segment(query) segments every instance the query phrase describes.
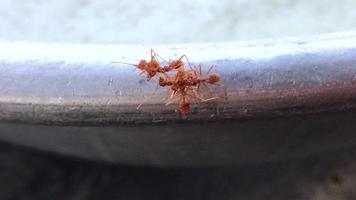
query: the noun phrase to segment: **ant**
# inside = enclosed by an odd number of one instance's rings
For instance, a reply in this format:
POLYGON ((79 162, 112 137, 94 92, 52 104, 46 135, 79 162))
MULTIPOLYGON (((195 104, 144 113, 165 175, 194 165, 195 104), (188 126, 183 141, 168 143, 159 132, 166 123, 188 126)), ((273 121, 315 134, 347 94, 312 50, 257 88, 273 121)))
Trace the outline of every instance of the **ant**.
POLYGON ((189 97, 198 103, 212 100, 218 98, 216 97, 204 99, 199 95, 201 85, 205 85, 209 90, 210 94, 213 91, 205 84, 212 84, 217 85, 223 87, 222 83, 219 83, 220 79, 220 75, 211 73, 211 70, 217 66, 215 65, 211 66, 206 74, 202 76, 201 69, 201 65, 195 66, 193 70, 188 60, 191 70, 184 70, 184 67, 180 68, 175 75, 171 78, 167 75, 164 74, 163 76, 159 77, 159 85, 162 87, 169 86, 171 91, 171 95, 169 96, 168 101, 166 105, 170 104, 174 97, 179 97, 178 108, 179 112, 183 115, 187 115, 190 111, 190 105, 187 101, 187 97, 189 97), (198 69, 199 67, 199 74, 197 73, 198 69))
POLYGON ((159 73, 165 74, 166 73, 170 71, 178 69, 184 66, 184 64, 182 61, 183 58, 186 58, 188 60, 186 55, 181 56, 178 60, 172 60, 168 61, 164 59, 160 56, 152 49, 151 50, 151 59, 148 61, 144 60, 140 60, 138 64, 133 64, 121 62, 111 62, 114 63, 121 63, 135 66, 139 69, 141 70, 140 76, 144 73, 147 73, 146 80, 147 78, 147 82, 159 73), (158 59, 159 58, 166 62, 167 64, 168 65, 161 66, 158 59))
MULTIPOLYGON (((185 58, 189 64, 189 61, 186 55, 182 55, 179 59, 175 60, 170 60, 168 61, 163 58, 152 49, 151 48, 150 54, 151 57, 149 61, 144 60, 144 59, 140 60, 138 64, 134 64, 122 62, 111 62, 114 63, 120 63, 125 64, 132 65, 136 67, 141 70, 140 76, 141 75, 145 73, 147 74, 146 79, 148 81, 149 81, 159 73, 163 74, 167 76, 167 73, 173 70, 178 70, 176 69, 184 68, 183 58, 185 58), (163 61, 168 64, 161 66, 160 64, 159 59, 163 60, 163 61)), ((152 94, 153 95, 155 94, 157 90, 159 85, 158 84, 155 90, 152 94)), ((143 103, 140 103, 137 107, 138 110, 141 107, 143 103)))
MULTIPOLYGON (((211 73, 212 69, 216 67, 216 65, 212 65, 209 69, 206 74, 203 75, 201 71, 201 65, 195 66, 194 64, 194 69, 189 61, 188 57, 184 54, 177 60, 171 60, 167 61, 156 53, 152 48, 151 51, 151 57, 149 61, 144 60, 140 60, 138 64, 133 64, 121 62, 111 62, 114 63, 121 63, 135 66, 136 67, 141 70, 140 76, 144 73, 147 74, 146 78, 148 82, 154 77, 159 74, 161 74, 158 78, 158 84, 155 90, 152 95, 154 95, 160 85, 162 87, 168 86, 171 93, 166 104, 167 105, 171 104, 176 97, 179 97, 178 104, 178 108, 179 112, 183 115, 187 115, 190 111, 190 105, 188 101, 188 98, 193 100, 197 103, 213 100, 219 98, 217 97, 209 98, 205 99, 200 96, 200 90, 201 86, 205 86, 208 90, 210 94, 213 93, 212 89, 207 86, 207 84, 211 84, 220 86, 221 87, 225 87, 219 82, 221 77, 217 74, 211 73), (190 70, 185 70, 184 68, 183 57, 189 65, 190 70), (165 65, 160 65, 159 58, 168 64, 165 65), (174 70, 177 72, 173 75, 169 75, 168 73, 174 70)), ((142 103, 137 106, 137 109, 139 109, 143 103, 142 103)))

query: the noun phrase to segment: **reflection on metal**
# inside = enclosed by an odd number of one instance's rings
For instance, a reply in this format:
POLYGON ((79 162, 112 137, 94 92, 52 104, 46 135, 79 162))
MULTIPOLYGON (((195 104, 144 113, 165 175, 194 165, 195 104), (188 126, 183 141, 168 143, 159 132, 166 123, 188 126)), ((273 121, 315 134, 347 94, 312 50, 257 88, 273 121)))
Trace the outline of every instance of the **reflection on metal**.
POLYGON ((176 58, 184 53, 188 55, 193 63, 202 63, 207 69, 210 64, 217 64, 216 71, 222 75, 222 82, 226 87, 227 100, 214 101, 193 105, 192 112, 186 120, 207 120, 286 115, 305 113, 320 113, 354 108, 356 95, 356 32, 346 34, 336 34, 305 39, 288 39, 280 41, 262 41, 256 42, 166 46, 85 45, 67 44, 53 44, 22 42, 0 42, 0 119, 4 121, 20 121, 34 123, 78 124, 99 124, 146 123, 183 120, 175 111, 175 106, 165 106, 166 90, 162 90, 155 96, 149 97, 156 86, 156 82, 146 82, 138 74, 138 70, 131 66, 110 63, 115 60, 136 63, 138 59, 147 58, 152 47, 165 58, 176 58), (137 105, 144 101, 144 106, 139 110, 135 109, 137 105))
MULTIPOLYGON (((267 152, 278 157, 277 153, 288 151, 299 138, 291 139, 291 146, 278 144, 278 138, 268 136, 279 126, 278 133, 280 137, 290 130, 295 128, 300 119, 281 123, 270 117, 283 116, 305 116, 310 114, 333 113, 341 111, 350 111, 356 109, 356 32, 317 36, 308 38, 295 38, 273 41, 263 41, 163 46, 58 44, 21 42, 0 42, 0 121, 5 122, 0 127, 0 138, 29 146, 83 157, 109 161, 142 164, 175 165, 193 165, 218 163, 233 164, 262 159, 269 156, 258 152, 267 152), (187 54, 193 63, 202 63, 206 70, 212 63, 217 65, 216 72, 221 75, 228 99, 192 105, 192 113, 186 117, 181 117, 175 110, 175 105, 165 106, 166 90, 161 90, 154 96, 150 96, 156 87, 156 82, 146 82, 139 74, 138 70, 131 66, 110 63, 113 61, 119 61, 135 63, 140 59, 148 58, 151 47, 166 59, 177 58, 183 54, 187 54), (261 128, 257 129, 242 119, 257 120, 268 119, 272 122, 252 122, 261 128), (18 130, 16 124, 7 122, 25 123, 24 127, 18 130), (141 101, 146 101, 140 110, 135 109, 141 101), (249 152, 250 158, 236 152, 249 152), (217 121, 211 125, 203 121, 217 121), (175 122, 194 122, 192 123, 173 123, 175 122), (256 148, 263 148, 257 152, 256 148)), ((320 152, 324 147, 333 148, 332 143, 327 142, 320 146, 311 146, 320 152)), ((310 125, 305 125, 304 132, 292 131, 286 140, 294 135, 304 134, 310 125)), ((330 124, 321 118, 312 119, 323 126, 330 124)), ((351 128, 343 139, 347 141, 352 132, 351 128)), ((303 151, 294 149, 296 157, 303 151)), ((342 139, 335 147, 344 143, 342 139)))

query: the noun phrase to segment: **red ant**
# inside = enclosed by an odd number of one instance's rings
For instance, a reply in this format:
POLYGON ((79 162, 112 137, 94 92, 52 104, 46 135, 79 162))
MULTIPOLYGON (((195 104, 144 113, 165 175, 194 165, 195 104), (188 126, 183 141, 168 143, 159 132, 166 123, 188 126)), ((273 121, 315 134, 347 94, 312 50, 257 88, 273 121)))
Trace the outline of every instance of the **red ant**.
POLYGON ((181 56, 178 60, 173 60, 167 61, 160 56, 152 49, 151 50, 151 57, 150 61, 142 60, 140 60, 138 64, 133 64, 121 62, 111 62, 114 63, 121 63, 135 66, 142 71, 140 74, 147 73, 147 81, 148 81, 159 73, 165 74, 165 73, 179 68, 184 66, 184 64, 181 60, 185 57, 187 59, 186 55, 181 56), (168 65, 161 66, 158 59, 159 58, 166 62, 167 64, 168 65))
MULTIPOLYGON (((197 73, 197 69, 196 65, 193 70, 190 65, 191 70, 186 71, 183 67, 179 69, 172 79, 167 75, 159 77, 159 85, 163 87, 169 86, 171 91, 171 95, 169 96, 168 101, 166 105, 170 104, 174 97, 179 97, 178 105, 178 109, 181 114, 186 115, 190 112, 190 106, 187 100, 188 96, 196 102, 203 102, 212 100, 218 98, 216 97, 205 99, 199 96, 200 90, 200 85, 204 85, 208 88, 210 93, 213 91, 205 84, 207 83, 217 85, 223 87, 222 83, 219 83, 220 79, 220 75, 210 73, 211 71, 217 65, 212 65, 206 74, 202 76, 201 69, 201 65, 198 65, 199 69, 199 74, 197 73)), ((190 64, 188 60, 189 66, 190 64)))

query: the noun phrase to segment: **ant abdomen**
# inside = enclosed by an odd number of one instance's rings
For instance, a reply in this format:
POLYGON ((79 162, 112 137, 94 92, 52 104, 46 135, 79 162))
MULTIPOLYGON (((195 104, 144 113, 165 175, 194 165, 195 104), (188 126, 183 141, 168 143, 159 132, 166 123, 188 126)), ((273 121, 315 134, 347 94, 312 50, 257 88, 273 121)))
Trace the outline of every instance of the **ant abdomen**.
POLYGON ((184 98, 184 96, 182 100, 180 100, 179 105, 179 109, 181 110, 179 110, 182 115, 187 115, 190 111, 190 107, 189 103, 186 102, 184 98))
POLYGON ((216 74, 211 74, 207 76, 209 77, 208 78, 207 82, 212 84, 215 83, 219 82, 220 80, 220 76, 216 74))
POLYGON ((153 60, 151 60, 148 64, 149 67, 152 68, 159 68, 160 66, 161 65, 157 62, 159 61, 153 60))

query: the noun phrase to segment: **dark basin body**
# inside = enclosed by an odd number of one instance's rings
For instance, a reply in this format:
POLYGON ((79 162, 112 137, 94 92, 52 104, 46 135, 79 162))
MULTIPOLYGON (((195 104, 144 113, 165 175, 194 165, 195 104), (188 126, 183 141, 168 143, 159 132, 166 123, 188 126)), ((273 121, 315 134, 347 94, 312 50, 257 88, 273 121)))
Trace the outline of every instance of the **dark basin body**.
POLYGON ((240 121, 233 120, 216 122, 180 123, 153 125, 148 124, 135 126, 68 126, 0 123, 1 138, 26 146, 30 145, 45 151, 57 152, 67 155, 72 155, 87 159, 137 165, 168 166, 224 166, 253 164, 294 159, 348 149, 356 148, 356 113, 329 113, 331 114, 255 119, 240 121))
MULTIPOLYGON (((74 61, 64 56, 60 58, 35 54, 33 59, 23 58, 16 60, 16 52, 3 55, 0 67, 0 139, 43 150, 95 160, 140 165, 169 166, 208 166, 235 165, 291 159, 353 147, 355 143, 356 69, 356 45, 350 45, 356 37, 348 35, 316 38, 304 41, 297 40, 272 43, 268 42, 241 46, 230 44, 206 45, 201 48, 196 47, 160 48, 169 52, 189 52, 193 55, 203 54, 198 60, 191 59, 193 63, 201 63, 205 66, 217 64, 216 72, 220 74, 225 88, 226 99, 192 105, 191 113, 185 117, 177 114, 175 105, 165 106, 164 98, 167 93, 162 89, 157 95, 148 99, 139 111, 136 106, 152 93, 157 84, 143 81, 133 66, 111 64, 109 58, 88 62, 78 54, 79 60, 74 61), (251 56, 239 56, 239 52, 244 50, 253 52, 251 56), (216 57, 203 56, 208 52, 215 52, 216 57), (225 50, 231 54, 221 57, 225 50)), ((73 52, 82 50, 97 52, 97 47, 74 47, 73 52)), ((58 55, 72 48, 59 46, 58 55)), ((121 58, 134 57, 128 50, 121 58)))

